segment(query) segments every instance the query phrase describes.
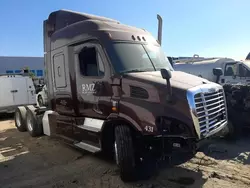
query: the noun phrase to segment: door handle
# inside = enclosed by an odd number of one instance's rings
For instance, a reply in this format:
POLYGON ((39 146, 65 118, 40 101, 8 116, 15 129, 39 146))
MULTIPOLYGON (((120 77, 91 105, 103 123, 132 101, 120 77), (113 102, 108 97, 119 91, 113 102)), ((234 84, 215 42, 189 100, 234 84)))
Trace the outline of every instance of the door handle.
POLYGON ((18 90, 11 90, 12 93, 18 92, 18 90))
POLYGON ((57 67, 58 75, 60 77, 61 77, 60 68, 60 66, 57 67))

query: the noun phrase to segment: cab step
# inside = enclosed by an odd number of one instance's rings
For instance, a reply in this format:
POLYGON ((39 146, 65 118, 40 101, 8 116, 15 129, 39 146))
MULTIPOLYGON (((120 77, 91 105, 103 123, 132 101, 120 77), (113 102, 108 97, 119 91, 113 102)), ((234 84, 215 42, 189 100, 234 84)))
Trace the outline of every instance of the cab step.
POLYGON ((97 133, 101 132, 104 122, 105 121, 100 119, 88 118, 86 117, 83 124, 82 125, 78 125, 78 128, 80 128, 84 130, 93 132, 97 133))
POLYGON ((92 153, 96 153, 101 151, 101 148, 85 142, 81 141, 81 142, 76 143, 73 145, 84 150, 86 150, 92 153))

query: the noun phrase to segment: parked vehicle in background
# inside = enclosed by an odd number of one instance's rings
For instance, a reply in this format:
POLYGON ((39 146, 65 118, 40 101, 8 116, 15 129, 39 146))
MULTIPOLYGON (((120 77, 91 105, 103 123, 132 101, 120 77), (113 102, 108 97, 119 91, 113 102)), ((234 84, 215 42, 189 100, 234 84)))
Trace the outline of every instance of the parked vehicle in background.
POLYGON ((22 131, 28 130, 31 136, 39 136, 43 134, 50 136, 55 136, 74 146, 93 153, 102 152, 113 156, 120 170, 121 179, 125 181, 132 180, 137 177, 137 165, 148 160, 152 162, 166 155, 171 155, 174 151, 182 153, 189 152, 196 152, 197 145, 200 141, 209 137, 223 135, 227 125, 227 113, 224 92, 222 86, 199 77, 179 71, 174 71, 159 44, 148 31, 122 24, 115 20, 103 17, 63 10, 59 10, 50 14, 48 19, 44 21, 44 44, 46 76, 46 83, 48 98, 48 107, 28 106, 21 106, 16 109, 16 127, 22 131))
POLYGON ((41 91, 42 91, 44 84, 34 84, 36 93, 37 94, 41 91))
POLYGON ((207 58, 203 60, 195 60, 195 59, 188 61, 188 60, 184 62, 180 63, 175 63, 173 66, 175 70, 181 71, 201 77, 220 84, 222 85, 227 84, 241 84, 245 85, 250 83, 250 62, 244 61, 235 61, 234 59, 228 58, 207 58), (216 74, 218 69, 221 69, 220 73, 221 75, 216 74))
POLYGON ((181 63, 189 61, 200 61, 205 59, 205 57, 199 57, 199 55, 195 54, 194 53, 193 57, 181 57, 183 56, 179 57, 175 57, 167 56, 170 62, 171 60, 173 64, 173 65, 177 63, 181 63))
POLYGON ((40 107, 45 106, 46 106, 48 101, 47 100, 47 89, 46 85, 44 85, 41 90, 36 96, 37 103, 40 107))
POLYGON ((17 107, 17 106, 22 105, 36 104, 35 91, 34 85, 32 79, 28 76, 21 75, 17 74, 4 74, 0 75, 0 113, 13 113, 17 107))

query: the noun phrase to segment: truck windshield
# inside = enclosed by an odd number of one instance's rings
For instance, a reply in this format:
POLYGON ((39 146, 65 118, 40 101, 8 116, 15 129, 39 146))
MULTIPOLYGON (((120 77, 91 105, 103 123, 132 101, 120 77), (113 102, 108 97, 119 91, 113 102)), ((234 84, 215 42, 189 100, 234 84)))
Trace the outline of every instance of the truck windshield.
POLYGON ((115 52, 111 57, 115 71, 118 73, 137 72, 153 71, 157 71, 163 68, 167 69, 168 70, 173 70, 173 69, 168 59, 162 50, 161 47, 153 45, 147 45, 131 43, 113 43, 112 48, 113 46, 113 51, 115 52))

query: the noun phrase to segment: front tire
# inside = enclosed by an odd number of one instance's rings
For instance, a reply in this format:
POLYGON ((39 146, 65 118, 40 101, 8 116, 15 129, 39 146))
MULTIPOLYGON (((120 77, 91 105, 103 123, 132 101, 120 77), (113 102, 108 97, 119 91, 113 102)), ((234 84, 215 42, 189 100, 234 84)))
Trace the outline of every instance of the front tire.
POLYGON ((33 137, 41 136, 43 133, 42 123, 41 118, 40 119, 38 115, 37 117, 34 111, 35 110, 29 109, 28 109, 26 115, 26 121, 27 129, 30 135, 33 137))
POLYGON ((133 145, 133 141, 130 129, 126 126, 124 125, 120 125, 115 127, 115 144, 114 142, 115 148, 115 155, 117 164, 120 170, 120 176, 123 182, 124 181, 132 181, 136 179, 136 166, 134 149, 133 145))
POLYGON ((24 132, 27 131, 26 126, 26 115, 27 111, 25 107, 22 106, 18 107, 15 111, 15 125, 20 132, 24 132))

